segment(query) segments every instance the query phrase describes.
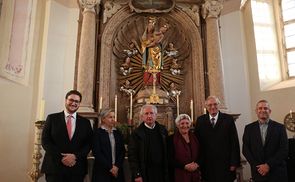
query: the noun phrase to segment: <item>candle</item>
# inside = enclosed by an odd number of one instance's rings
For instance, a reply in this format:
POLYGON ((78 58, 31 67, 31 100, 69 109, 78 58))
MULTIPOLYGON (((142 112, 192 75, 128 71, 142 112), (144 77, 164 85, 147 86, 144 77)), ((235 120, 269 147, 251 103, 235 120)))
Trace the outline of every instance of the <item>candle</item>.
POLYGON ((44 117, 45 109, 45 101, 46 100, 42 99, 40 104, 39 117, 39 118, 41 121, 45 119, 44 117))
POLYGON ((207 112, 205 107, 203 110, 203 114, 206 114, 207 112))
POLYGON ((101 111, 102 107, 102 97, 100 97, 99 106, 99 113, 101 111))
POLYGON ((176 95, 177 103, 177 116, 179 116, 179 94, 176 95))
POLYGON ((117 95, 115 95, 115 121, 117 121, 117 95))
POLYGON ((130 93, 130 109, 129 109, 130 111, 129 116, 131 122, 132 119, 132 109, 133 95, 131 91, 130 93))
POLYGON ((193 101, 192 99, 190 103, 191 115, 191 119, 193 122, 193 101))
POLYGON ((290 110, 290 117, 292 120, 292 110, 290 110))

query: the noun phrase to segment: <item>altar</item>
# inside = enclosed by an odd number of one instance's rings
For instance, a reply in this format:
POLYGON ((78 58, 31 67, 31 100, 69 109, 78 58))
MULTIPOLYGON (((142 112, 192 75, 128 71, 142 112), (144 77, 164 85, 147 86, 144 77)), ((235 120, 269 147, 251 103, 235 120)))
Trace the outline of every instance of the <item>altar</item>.
POLYGON ((79 39, 79 55, 77 60, 75 86, 84 96, 79 111, 86 116, 94 116, 103 108, 114 108, 116 112, 116 120, 121 123, 126 123, 136 127, 140 122, 139 110, 143 104, 154 104, 159 108, 158 121, 165 125, 171 132, 174 128, 174 120, 179 113, 185 113, 195 118, 204 112, 204 100, 209 95, 217 95, 222 102, 222 109, 227 109, 224 97, 224 91, 218 20, 222 6, 222 1, 192 1, 182 2, 175 0, 163 0, 143 1, 121 0, 104 1, 94 0, 80 0, 82 10, 79 39))

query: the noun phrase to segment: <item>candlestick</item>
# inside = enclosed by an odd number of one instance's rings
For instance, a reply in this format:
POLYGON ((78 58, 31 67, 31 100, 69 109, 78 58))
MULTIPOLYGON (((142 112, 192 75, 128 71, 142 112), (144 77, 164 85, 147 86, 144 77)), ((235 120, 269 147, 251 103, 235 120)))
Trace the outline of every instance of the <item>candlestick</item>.
POLYGON ((46 100, 42 99, 40 105, 39 116, 39 120, 41 120, 41 121, 45 119, 44 117, 45 109, 45 101, 46 100))
POLYGON ((117 95, 115 95, 115 121, 117 121, 117 95))
POLYGON ((99 106, 99 113, 101 111, 102 107, 102 97, 100 97, 99 106))
POLYGON ((179 94, 176 95, 177 103, 177 116, 179 116, 179 94))
POLYGON ((190 103, 191 113, 191 119, 193 122, 193 101, 192 99, 190 103))
POLYGON ((290 117, 292 120, 292 110, 290 110, 290 117))
POLYGON ((132 119, 132 106, 133 102, 132 104, 133 100, 133 94, 134 93, 130 92, 130 110, 129 108, 130 112, 129 114, 130 122, 132 119))

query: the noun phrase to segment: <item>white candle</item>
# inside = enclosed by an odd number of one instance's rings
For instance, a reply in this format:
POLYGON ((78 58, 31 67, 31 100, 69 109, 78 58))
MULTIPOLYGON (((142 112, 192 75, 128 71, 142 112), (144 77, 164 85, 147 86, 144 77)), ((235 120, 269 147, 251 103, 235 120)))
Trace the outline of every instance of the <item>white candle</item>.
POLYGON ((46 100, 42 99, 40 104, 39 117, 39 118, 41 121, 45 119, 44 117, 45 109, 45 101, 46 100))
POLYGON ((117 121, 117 95, 115 95, 115 121, 117 121))
POLYGON ((206 108, 204 108, 203 113, 204 114, 206 114, 207 113, 206 108))
POLYGON ((179 116, 179 94, 176 95, 177 103, 177 116, 179 116))
POLYGON ((132 119, 132 109, 133 95, 131 91, 130 96, 130 109, 129 109, 130 111, 129 116, 131 122, 132 119))
POLYGON ((290 118, 292 118, 292 110, 290 110, 290 118))
POLYGON ((193 101, 192 99, 190 103, 191 113, 191 119, 193 122, 193 101))
POLYGON ((99 113, 101 111, 102 107, 102 97, 100 97, 99 106, 99 113))

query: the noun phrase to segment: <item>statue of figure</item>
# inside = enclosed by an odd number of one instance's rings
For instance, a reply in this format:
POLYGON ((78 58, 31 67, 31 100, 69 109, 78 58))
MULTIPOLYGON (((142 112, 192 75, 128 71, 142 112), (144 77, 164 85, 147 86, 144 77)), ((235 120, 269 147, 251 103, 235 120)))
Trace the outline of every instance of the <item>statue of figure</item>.
POLYGON ((175 97, 180 94, 181 91, 177 90, 177 88, 174 82, 173 81, 170 85, 170 89, 169 96, 171 97, 175 97))
POLYGON ((134 94, 136 92, 131 88, 130 81, 128 80, 126 80, 124 84, 120 87, 120 91, 122 91, 128 95, 134 94))
POLYGON ((155 31, 156 18, 152 17, 149 17, 148 23, 144 33, 142 37, 141 51, 143 52, 143 66, 145 70, 158 70, 162 69, 162 47, 161 43, 164 37, 164 33, 168 30, 168 25, 166 24, 160 27, 159 31, 155 31))
POLYGON ((120 69, 121 73, 125 76, 129 74, 132 70, 132 68, 130 66, 130 57, 126 57, 125 62, 121 64, 120 69))
POLYGON ((126 52, 127 57, 125 58, 125 62, 122 63, 120 67, 120 69, 121 73, 125 76, 129 74, 132 70, 131 63, 131 59, 129 58, 137 54, 138 52, 138 51, 135 47, 134 43, 132 41, 129 45, 129 48, 131 49, 123 50, 125 54, 126 52))
POLYGON ((166 51, 165 49, 165 54, 170 57, 175 57, 177 55, 178 51, 174 48, 174 45, 171 41, 168 45, 168 47, 166 51))
POLYGON ((174 75, 180 74, 180 72, 181 64, 180 66, 177 62, 177 59, 175 58, 171 60, 173 61, 172 62, 170 68, 171 74, 174 75))
POLYGON ((134 43, 132 41, 129 45, 130 50, 129 48, 129 50, 123 50, 125 54, 126 53, 128 57, 131 57, 137 54, 138 52, 138 50, 136 48, 134 43))

